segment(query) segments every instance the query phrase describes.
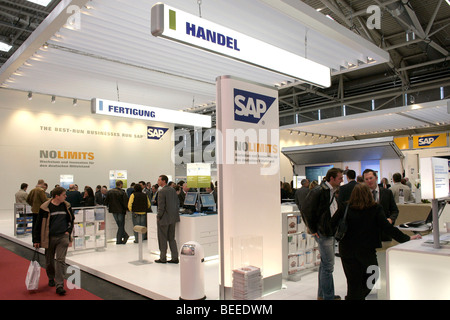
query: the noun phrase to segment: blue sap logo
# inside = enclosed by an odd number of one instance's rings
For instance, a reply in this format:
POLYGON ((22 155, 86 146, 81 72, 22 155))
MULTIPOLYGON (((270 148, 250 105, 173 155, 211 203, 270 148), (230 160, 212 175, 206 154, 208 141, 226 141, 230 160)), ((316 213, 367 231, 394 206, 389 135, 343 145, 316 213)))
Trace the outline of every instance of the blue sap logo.
POLYGON ((418 138, 418 142, 419 146, 429 146, 440 136, 436 135, 438 136, 434 136, 422 137, 418 138))
POLYGON ((273 104, 276 98, 242 90, 234 89, 234 106, 235 120, 245 122, 257 124, 262 118, 273 104))
POLYGON ((168 128, 164 128, 152 127, 148 126, 147 133, 147 138, 150 139, 156 140, 160 140, 165 133, 169 130, 168 128))

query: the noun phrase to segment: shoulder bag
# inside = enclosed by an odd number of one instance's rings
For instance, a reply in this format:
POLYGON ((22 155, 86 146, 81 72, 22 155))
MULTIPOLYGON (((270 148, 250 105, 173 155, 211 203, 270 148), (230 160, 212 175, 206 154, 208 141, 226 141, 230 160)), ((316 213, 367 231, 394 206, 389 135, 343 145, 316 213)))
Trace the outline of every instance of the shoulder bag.
POLYGON ((335 239, 338 241, 341 241, 344 237, 347 231, 348 226, 347 225, 347 213, 349 205, 347 204, 344 215, 339 221, 335 235, 335 239))

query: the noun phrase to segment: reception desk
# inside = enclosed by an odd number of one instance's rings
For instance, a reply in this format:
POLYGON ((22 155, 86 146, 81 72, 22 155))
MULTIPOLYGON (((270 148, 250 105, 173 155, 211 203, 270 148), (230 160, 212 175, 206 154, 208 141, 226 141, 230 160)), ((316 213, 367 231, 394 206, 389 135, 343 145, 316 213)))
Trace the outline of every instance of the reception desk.
MULTIPOLYGON (((187 242, 192 241, 198 242, 203 247, 205 258, 219 255, 218 254, 218 214, 212 214, 206 215, 202 214, 196 214, 192 215, 180 215, 180 221, 176 225, 176 233, 175 237, 179 250, 181 245, 187 242)), ((159 254, 159 249, 157 235, 157 226, 156 213, 148 213, 147 216, 148 238, 148 250, 153 253, 159 254)), ((168 251, 168 255, 170 255, 170 248, 168 251)))
MULTIPOLYGON (((432 245, 424 245, 425 241, 434 239, 431 234, 420 240, 414 240, 389 248, 386 253, 386 263, 387 293, 388 299, 395 300, 448 300, 450 296, 450 246, 447 245, 439 249, 434 249, 432 245)), ((441 240, 450 240, 450 233, 441 233, 441 240)))

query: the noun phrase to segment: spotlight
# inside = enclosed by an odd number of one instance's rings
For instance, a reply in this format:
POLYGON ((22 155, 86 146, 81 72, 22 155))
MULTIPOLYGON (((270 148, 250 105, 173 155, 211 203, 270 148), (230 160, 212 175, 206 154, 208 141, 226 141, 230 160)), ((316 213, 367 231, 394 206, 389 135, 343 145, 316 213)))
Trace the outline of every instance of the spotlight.
POLYGON ((73 106, 76 107, 77 105, 77 99, 73 99, 73 106))
POLYGON ((53 105, 56 101, 56 97, 54 96, 52 96, 51 101, 51 102, 53 105))
POLYGON ((28 93, 28 100, 32 100, 32 95, 33 95, 31 91, 29 92, 28 93))

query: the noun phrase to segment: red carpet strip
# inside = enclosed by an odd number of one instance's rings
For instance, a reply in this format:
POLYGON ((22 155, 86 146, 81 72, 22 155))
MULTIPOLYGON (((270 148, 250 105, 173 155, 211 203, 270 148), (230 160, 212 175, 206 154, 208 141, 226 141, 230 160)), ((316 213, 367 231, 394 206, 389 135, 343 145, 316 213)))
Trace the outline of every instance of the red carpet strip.
MULTIPOLYGON (((38 290, 34 291, 28 291, 25 284, 25 280, 30 262, 30 261, 17 255, 14 253, 0 246, 0 300, 102 300, 102 299, 83 289, 74 289, 70 290, 67 288, 67 284, 65 285, 66 295, 60 296, 56 294, 56 287, 48 287, 48 280, 45 269, 41 268, 41 272, 39 286, 38 290)), ((43 262, 44 258, 41 254, 40 261, 43 262)))

